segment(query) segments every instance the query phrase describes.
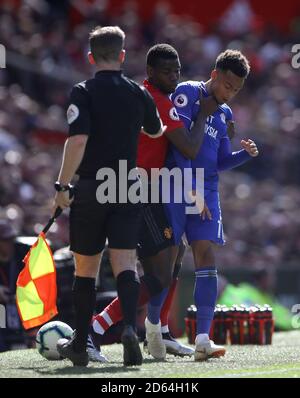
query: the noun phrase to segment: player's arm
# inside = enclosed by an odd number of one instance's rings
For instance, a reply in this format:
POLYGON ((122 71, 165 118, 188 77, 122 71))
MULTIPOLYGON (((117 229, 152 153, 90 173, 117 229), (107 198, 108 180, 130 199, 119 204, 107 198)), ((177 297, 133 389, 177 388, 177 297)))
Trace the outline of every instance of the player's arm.
MULTIPOLYGON (((166 132, 166 136, 170 141, 178 150, 180 153, 188 159, 195 159, 198 153, 204 138, 206 118, 217 110, 218 104, 212 96, 207 98, 201 98, 200 106, 200 110, 194 123, 190 131, 186 128, 191 124, 192 115, 191 106, 186 109, 184 113, 180 115, 186 127, 182 127, 175 130, 169 131, 166 132)), ((198 98, 195 98, 200 100, 199 95, 199 89, 197 92, 198 98)), ((190 102, 196 102, 195 100, 190 102)))
POLYGON ((227 120, 226 122, 227 130, 227 134, 230 140, 232 141, 235 136, 235 122, 232 120, 227 120))
MULTIPOLYGON (((90 118, 88 106, 87 95, 82 86, 75 86, 72 91, 70 105, 67 112, 67 116, 69 127, 69 138, 65 141, 61 167, 57 181, 62 185, 68 185, 74 176, 83 158, 90 130, 90 118)), ((70 200, 68 191, 64 192, 57 192, 55 199, 55 208, 60 207, 63 209, 69 206, 72 200, 70 200)))
POLYGON ((257 157, 259 153, 255 142, 249 139, 247 141, 243 140, 241 142, 243 149, 236 152, 232 152, 231 147, 230 141, 227 135, 221 139, 219 148, 218 153, 218 170, 221 171, 232 169, 241 165, 249 160, 253 157, 257 157))
POLYGON ((141 88, 143 91, 145 106, 145 112, 144 121, 142 129, 142 133, 146 134, 151 138, 157 138, 161 136, 165 131, 167 127, 162 125, 163 124, 158 111, 155 103, 151 95, 145 88, 141 88))

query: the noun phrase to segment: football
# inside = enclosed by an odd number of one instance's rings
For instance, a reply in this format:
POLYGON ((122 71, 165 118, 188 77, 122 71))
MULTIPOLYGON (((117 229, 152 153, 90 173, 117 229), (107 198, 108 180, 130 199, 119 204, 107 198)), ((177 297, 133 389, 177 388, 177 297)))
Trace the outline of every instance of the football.
POLYGON ((73 333, 73 329, 67 324, 60 321, 53 321, 47 323, 40 328, 36 336, 36 347, 39 353, 45 358, 49 360, 58 360, 62 358, 58 352, 56 346, 59 339, 64 338, 68 339, 72 337, 73 333))

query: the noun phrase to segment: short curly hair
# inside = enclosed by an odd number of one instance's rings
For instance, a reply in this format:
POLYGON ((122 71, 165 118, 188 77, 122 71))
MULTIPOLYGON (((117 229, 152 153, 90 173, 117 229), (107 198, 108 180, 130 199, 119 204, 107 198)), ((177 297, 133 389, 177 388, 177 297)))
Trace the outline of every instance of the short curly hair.
POLYGON ((219 69, 225 71, 230 71, 236 75, 242 78, 246 78, 249 74, 250 70, 250 65, 248 60, 241 52, 237 50, 228 49, 219 55, 216 60, 215 69, 219 69))
POLYGON ((178 52, 175 49, 175 48, 168 44, 162 43, 161 44, 157 44, 150 48, 147 54, 147 65, 148 65, 152 67, 158 66, 157 65, 160 60, 175 60, 179 58, 178 52))

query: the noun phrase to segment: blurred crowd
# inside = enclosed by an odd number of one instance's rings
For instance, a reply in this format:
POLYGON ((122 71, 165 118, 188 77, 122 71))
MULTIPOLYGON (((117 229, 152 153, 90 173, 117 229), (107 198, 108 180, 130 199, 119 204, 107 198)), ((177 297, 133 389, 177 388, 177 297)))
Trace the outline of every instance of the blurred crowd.
MULTIPOLYGON (((297 264, 299 259, 300 235, 300 73, 291 66, 291 48, 299 36, 299 23, 291 21, 290 33, 283 34, 267 24, 255 22, 255 15, 246 1, 241 1, 207 31, 190 16, 173 15, 169 2, 157 3, 152 19, 146 24, 138 17, 136 2, 127 2, 126 7, 117 15, 107 15, 107 1, 94 1, 87 7, 85 1, 51 2, 28 0, 16 8, 13 1, 0 1, 0 43, 6 46, 8 65, 0 73, 0 218, 8 218, 21 235, 36 235, 49 216, 54 193, 53 182, 57 176, 67 127, 65 116, 69 92, 74 83, 92 77, 93 71, 86 59, 89 31, 97 25, 118 24, 126 33, 127 59, 124 66, 125 73, 141 83, 145 76, 145 56, 150 46, 159 42, 169 42, 178 50, 182 65, 182 80, 207 80, 217 55, 226 48, 241 49, 249 59, 252 69, 245 87, 232 104, 237 133, 233 141, 233 148, 238 150, 241 137, 256 140, 261 155, 236 171, 222 173, 221 179, 221 196, 227 245, 218 251, 219 268, 257 266, 279 267, 288 264, 297 264)), ((68 243, 67 213, 58 220, 49 236, 57 249, 68 243)))

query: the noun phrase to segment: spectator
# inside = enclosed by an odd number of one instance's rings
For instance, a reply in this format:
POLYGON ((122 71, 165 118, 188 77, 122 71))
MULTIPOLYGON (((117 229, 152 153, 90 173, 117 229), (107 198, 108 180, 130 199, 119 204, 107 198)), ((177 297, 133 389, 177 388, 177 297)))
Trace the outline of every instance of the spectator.
MULTIPOLYGON (((224 207, 224 224, 228 244, 222 251, 222 267, 245 267, 249 265, 274 267, 299 263, 300 235, 300 147, 299 143, 300 111, 300 73, 291 67, 291 45, 296 39, 295 29, 284 36, 274 29, 270 31, 265 24, 248 24, 246 30, 233 31, 222 24, 222 34, 218 26, 204 34, 204 28, 190 17, 173 14, 170 3, 157 3, 151 19, 146 26, 140 17, 134 2, 126 3, 127 7, 117 16, 108 16, 105 3, 93 2, 89 3, 81 0, 74 2, 75 14, 68 4, 61 8, 58 1, 55 7, 49 6, 50 2, 39 2, 39 7, 29 6, 38 2, 28 2, 19 7, 13 5, 19 2, 3 1, 0 6, 0 31, 1 41, 9 52, 7 69, 0 71, 0 216, 8 218, 21 234, 34 235, 41 230, 49 215, 51 204, 47 198, 52 196, 52 183, 58 171, 58 164, 66 131, 65 112, 68 90, 77 81, 91 77, 88 64, 84 61, 87 50, 85 43, 90 29, 98 23, 117 23, 126 30, 128 47, 128 62, 125 66, 126 72, 132 78, 142 81, 144 77, 144 62, 146 51, 153 43, 166 41, 178 48, 182 64, 182 80, 192 79, 201 80, 207 73, 216 54, 227 47, 240 49, 250 59, 252 70, 247 86, 232 105, 236 119, 238 135, 232 145, 238 144, 241 138, 252 136, 261 150, 261 155, 255 163, 250 163, 237 171, 224 173, 221 178, 221 196, 224 207)), ((68 241, 65 219, 61 218, 53 228, 52 240, 55 247, 63 247, 68 241)), ((243 1, 242 6, 247 8, 247 14, 256 20, 252 10, 243 1)), ((229 14, 239 13, 242 8, 235 5, 229 14)))

